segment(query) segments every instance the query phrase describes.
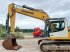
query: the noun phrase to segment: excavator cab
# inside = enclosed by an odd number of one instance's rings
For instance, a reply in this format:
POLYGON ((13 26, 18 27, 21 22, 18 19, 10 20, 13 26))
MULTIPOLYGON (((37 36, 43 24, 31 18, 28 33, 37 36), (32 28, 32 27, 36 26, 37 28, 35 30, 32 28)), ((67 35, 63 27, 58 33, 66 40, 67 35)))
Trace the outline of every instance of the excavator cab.
POLYGON ((50 37, 60 37, 64 35, 65 37, 66 35, 66 33, 61 35, 61 34, 58 33, 65 31, 64 32, 67 30, 65 26, 66 22, 65 24, 65 18, 50 18, 52 19, 47 19, 45 22, 45 35, 44 33, 45 36, 50 37), (46 34, 47 34, 48 35, 46 35, 46 34))
POLYGON ((2 44, 5 49, 12 50, 16 50, 20 48, 21 46, 17 44, 15 35, 11 33, 10 33, 9 20, 9 16, 7 16, 6 25, 6 30, 5 39, 2 44))

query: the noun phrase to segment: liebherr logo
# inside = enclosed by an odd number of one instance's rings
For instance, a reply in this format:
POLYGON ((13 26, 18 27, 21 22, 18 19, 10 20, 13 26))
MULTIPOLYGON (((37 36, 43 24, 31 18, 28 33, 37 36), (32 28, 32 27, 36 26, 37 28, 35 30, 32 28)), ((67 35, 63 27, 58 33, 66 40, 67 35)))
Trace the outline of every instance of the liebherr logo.
POLYGON ((25 12, 30 14, 34 14, 34 12, 24 11, 26 10, 21 10, 21 12, 25 12))

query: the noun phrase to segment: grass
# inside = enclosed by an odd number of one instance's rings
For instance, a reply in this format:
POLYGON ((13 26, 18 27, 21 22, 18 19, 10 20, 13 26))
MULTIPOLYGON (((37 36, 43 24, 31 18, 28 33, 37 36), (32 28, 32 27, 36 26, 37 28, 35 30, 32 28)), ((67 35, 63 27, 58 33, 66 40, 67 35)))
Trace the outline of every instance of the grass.
POLYGON ((17 39, 24 39, 24 35, 32 35, 32 33, 26 32, 28 33, 19 32, 15 32, 15 35, 17 39))
POLYGON ((17 39, 24 39, 24 33, 22 32, 15 32, 15 35, 17 39))

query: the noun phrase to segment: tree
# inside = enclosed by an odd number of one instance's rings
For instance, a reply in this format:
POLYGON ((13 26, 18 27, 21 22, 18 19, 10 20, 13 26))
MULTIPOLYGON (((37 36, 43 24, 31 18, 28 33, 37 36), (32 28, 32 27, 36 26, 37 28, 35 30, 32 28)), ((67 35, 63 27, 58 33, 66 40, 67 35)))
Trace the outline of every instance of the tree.
POLYGON ((6 32, 5 26, 1 24, 0 25, 0 38, 3 37, 4 37, 4 35, 6 32))
POLYGON ((15 30, 15 32, 19 32, 20 31, 19 27, 16 27, 15 30))

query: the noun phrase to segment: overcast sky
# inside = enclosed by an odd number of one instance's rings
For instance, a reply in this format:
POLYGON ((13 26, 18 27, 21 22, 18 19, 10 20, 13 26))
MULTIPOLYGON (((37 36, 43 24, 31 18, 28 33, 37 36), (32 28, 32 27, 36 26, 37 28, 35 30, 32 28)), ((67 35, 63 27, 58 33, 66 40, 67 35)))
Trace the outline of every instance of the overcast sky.
MULTIPOLYGON (((70 13, 70 0, 0 0, 0 7, 1 5, 0 10, 0 23, 3 23, 5 26, 5 22, 8 8, 8 4, 13 3, 20 5, 26 5, 33 8, 40 9, 41 9, 47 13, 50 17, 51 18, 57 18, 58 16, 58 18, 62 17, 66 17, 66 18, 68 21, 68 26, 70 26, 70 15, 69 17, 70 13)), ((24 29, 29 29, 30 28, 31 29, 35 27, 41 27, 39 28, 44 29, 44 22, 38 19, 37 19, 30 17, 20 14, 17 13, 16 16, 16 26, 17 26, 24 29)))

